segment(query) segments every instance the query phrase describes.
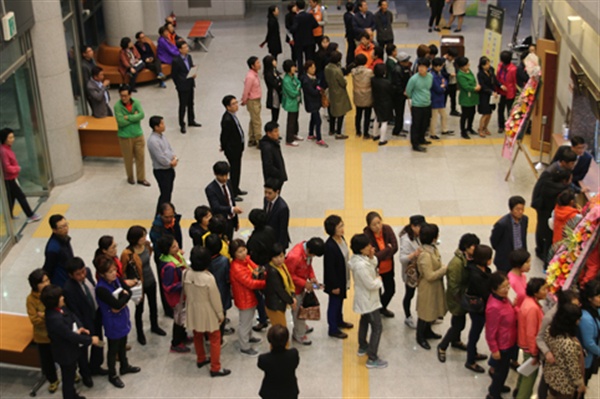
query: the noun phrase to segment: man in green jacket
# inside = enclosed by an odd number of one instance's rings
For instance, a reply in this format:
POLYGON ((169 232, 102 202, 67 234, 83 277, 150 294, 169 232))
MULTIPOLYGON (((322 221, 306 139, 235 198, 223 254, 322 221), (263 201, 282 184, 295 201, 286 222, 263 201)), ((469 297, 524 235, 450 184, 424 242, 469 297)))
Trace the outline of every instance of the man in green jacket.
POLYGON ((469 277, 467 269, 467 264, 472 258, 476 246, 480 244, 480 240, 475 234, 467 233, 462 236, 459 242, 459 247, 448 265, 447 278, 446 300, 448 309, 452 315, 451 322, 451 326, 437 348, 438 361, 445 362, 446 358, 446 350, 450 344, 454 348, 466 351, 466 345, 460 340, 460 335, 466 324, 466 313, 461 304, 461 300, 468 286, 469 277))
POLYGON ((124 160, 128 183, 134 185, 136 181, 133 176, 133 164, 135 159, 137 183, 147 187, 151 184, 145 179, 145 141, 140 121, 146 117, 139 101, 131 97, 131 89, 126 85, 121 85, 119 89, 120 100, 114 105, 114 112, 118 127, 118 138, 124 160))

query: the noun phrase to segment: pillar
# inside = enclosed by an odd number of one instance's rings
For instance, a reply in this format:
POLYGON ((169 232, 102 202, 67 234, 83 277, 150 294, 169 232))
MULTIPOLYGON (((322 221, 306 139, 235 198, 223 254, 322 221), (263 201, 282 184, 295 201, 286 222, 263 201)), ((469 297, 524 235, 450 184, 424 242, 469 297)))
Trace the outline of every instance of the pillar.
POLYGON ((31 31, 38 86, 39 90, 53 179, 55 184, 65 184, 76 180, 83 175, 83 166, 79 140, 67 54, 67 50, 61 12, 60 0, 32 1, 35 24, 31 31))
POLYGON ((109 46, 120 46, 120 42, 123 37, 129 37, 135 42, 135 33, 144 29, 144 14, 141 0, 104 0, 102 4, 107 37, 107 42, 109 46))

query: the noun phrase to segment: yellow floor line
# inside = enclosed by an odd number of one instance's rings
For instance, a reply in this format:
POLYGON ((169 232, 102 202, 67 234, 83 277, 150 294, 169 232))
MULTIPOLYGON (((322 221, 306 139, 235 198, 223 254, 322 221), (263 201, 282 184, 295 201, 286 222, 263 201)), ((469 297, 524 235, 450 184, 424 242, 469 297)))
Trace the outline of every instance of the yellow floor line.
POLYGON ((58 214, 66 215, 70 205, 66 204, 56 204, 51 206, 49 210, 40 222, 39 221, 38 227, 34 233, 33 232, 33 237, 36 238, 49 237, 52 233, 51 229, 49 225, 48 221, 51 215, 58 214))

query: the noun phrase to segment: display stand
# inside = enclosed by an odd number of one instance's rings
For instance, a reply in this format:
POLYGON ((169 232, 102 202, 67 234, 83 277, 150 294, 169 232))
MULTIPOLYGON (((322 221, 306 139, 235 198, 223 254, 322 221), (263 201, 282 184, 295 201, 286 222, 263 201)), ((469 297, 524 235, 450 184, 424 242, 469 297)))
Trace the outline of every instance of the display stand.
POLYGON ((515 154, 511 162, 511 164, 505 178, 505 181, 508 181, 514 165, 520 152, 522 152, 524 155, 536 178, 537 180, 539 173, 530 157, 529 153, 523 148, 522 139, 517 140, 517 148, 515 152, 515 154))

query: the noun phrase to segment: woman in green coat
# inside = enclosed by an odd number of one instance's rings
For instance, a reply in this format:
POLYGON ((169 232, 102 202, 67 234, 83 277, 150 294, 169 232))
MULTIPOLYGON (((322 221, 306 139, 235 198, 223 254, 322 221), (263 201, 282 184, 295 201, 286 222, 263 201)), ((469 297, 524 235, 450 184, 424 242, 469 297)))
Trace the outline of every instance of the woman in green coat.
POLYGON ((286 137, 286 145, 296 147, 299 145, 298 141, 302 141, 304 139, 298 135, 299 131, 298 116, 299 118, 299 108, 301 101, 301 84, 296 75, 297 68, 295 62, 291 60, 285 60, 283 64, 285 75, 283 79, 282 90, 282 107, 288 114, 287 118, 286 137))
POLYGON ((345 139, 349 137, 342 134, 342 126, 344 117, 352 108, 349 96, 346 87, 347 83, 340 65, 342 54, 338 51, 334 51, 331 56, 329 63, 325 68, 325 79, 328 85, 330 108, 329 106, 330 116, 330 134, 335 134, 335 139, 345 139))
POLYGON ((466 139, 470 139, 469 134, 477 134, 472 128, 476 107, 479 103, 479 92, 481 88, 477 81, 475 75, 471 72, 470 67, 469 59, 465 57, 460 57, 455 61, 459 69, 457 75, 457 83, 460 91, 459 96, 459 103, 461 107, 462 113, 460 120, 461 136, 466 139))

